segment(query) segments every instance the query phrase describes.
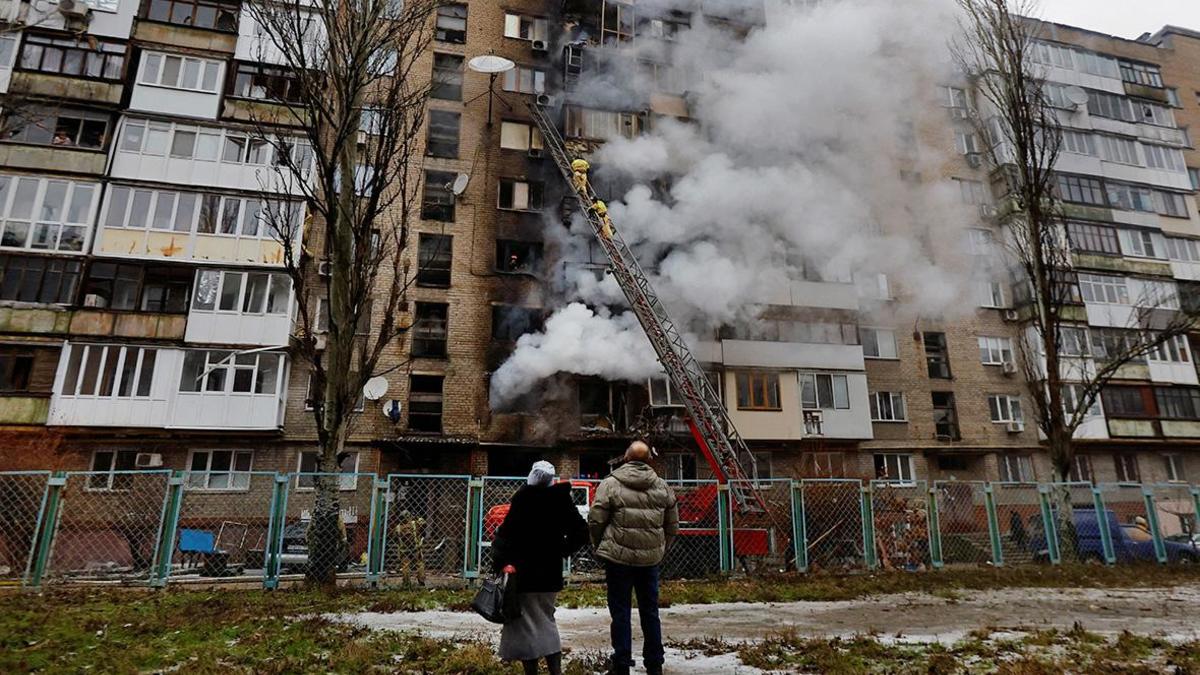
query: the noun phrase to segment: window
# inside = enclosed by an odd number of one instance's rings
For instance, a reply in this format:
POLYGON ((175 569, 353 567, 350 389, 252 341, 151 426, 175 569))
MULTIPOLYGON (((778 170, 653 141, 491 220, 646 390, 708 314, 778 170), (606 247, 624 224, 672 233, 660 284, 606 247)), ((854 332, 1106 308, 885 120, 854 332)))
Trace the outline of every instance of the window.
POLYGON ((770 481, 773 475, 772 470, 772 453, 768 451, 755 451, 750 453, 750 458, 752 462, 752 466, 748 467, 751 471, 750 476, 759 481, 770 481))
POLYGON ((1078 252, 1097 253, 1109 255, 1120 255, 1121 252, 1116 229, 1108 226, 1087 223, 1071 222, 1067 224, 1068 238, 1072 249, 1078 252))
POLYGON ((444 303, 433 303, 417 302, 414 322, 412 328, 412 347, 411 352, 413 357, 445 358, 447 354, 446 343, 447 343, 448 305, 444 303))
POLYGON ((1040 64, 1068 69, 1074 69, 1074 50, 1068 47, 1041 41, 1033 41, 1030 46, 1029 57, 1035 62, 1040 64))
POLYGON ((83 290, 85 305, 112 309, 172 313, 186 313, 193 274, 189 269, 168 267, 144 267, 139 265, 96 261, 89 267, 83 290))
POLYGON ((1138 306, 1168 309, 1179 309, 1180 305, 1177 288, 1174 282, 1154 279, 1141 279, 1140 282, 1143 288, 1141 296, 1135 302, 1138 306))
POLYGON ((411 375, 410 380, 409 409, 408 430, 417 432, 442 433, 443 377, 431 375, 411 375))
MULTIPOLYGON (((1109 386, 1102 389, 1101 396, 1104 408, 1108 415, 1112 417, 1152 417, 1154 412, 1147 400, 1148 391, 1138 387, 1131 387, 1109 386)), ((1188 398, 1181 397, 1177 398, 1171 393, 1164 397, 1164 402, 1176 412, 1187 412, 1182 406, 1190 405, 1188 398), (1181 404, 1179 408, 1173 407, 1175 403, 1181 404)))
POLYGON ((503 178, 499 180, 498 199, 498 208, 503 209, 527 211, 540 210, 543 206, 544 185, 539 182, 530 182, 503 178))
POLYGON ((895 483, 910 483, 914 481, 913 460, 911 454, 880 453, 874 455, 875 479, 895 483))
POLYGON ((1136 483, 1140 482, 1140 474, 1136 454, 1130 453, 1114 453, 1113 457, 1115 473, 1117 481, 1123 483, 1136 483))
POLYGON ((152 20, 193 27, 211 29, 226 32, 237 33, 239 8, 237 2, 227 3, 216 2, 212 0, 151 0, 143 6, 143 17, 152 20))
POLYGON ((696 480, 698 476, 696 457, 694 453, 668 453, 664 455, 665 463, 664 479, 668 481, 687 481, 696 480))
POLYGON ((1091 482, 1093 475, 1090 457, 1086 455, 1077 454, 1073 459, 1068 474, 1068 482, 1091 482))
POLYGON ((235 490, 244 491, 249 489, 253 452, 248 450, 196 450, 191 453, 186 481, 187 488, 203 490, 235 490))
POLYGON ((741 372, 736 374, 737 404, 739 410, 780 410, 780 398, 779 377, 777 373, 767 372, 741 372))
POLYGON ((976 154, 980 152, 980 144, 975 133, 960 131, 955 131, 955 144, 958 153, 963 155, 976 154))
POLYGON ((997 423, 1023 423, 1023 418, 1019 396, 1007 395, 988 395, 988 403, 991 422, 997 423))
POLYGON ((1085 302, 1116 304, 1130 304, 1128 288, 1124 277, 1083 273, 1078 273, 1078 283, 1081 295, 1085 302))
POLYGON ((157 355, 157 349, 130 346, 102 345, 75 343, 67 346, 67 366, 60 395, 64 397, 115 398, 148 398, 151 394, 157 355))
POLYGON ((1194 168, 1188 168, 1187 170, 1192 186, 1194 190, 1200 190, 1200 169, 1194 168))
POLYGON ((614 402, 615 397, 611 383, 598 378, 581 378, 576 381, 581 428, 613 430, 616 426, 616 418, 614 402))
POLYGON ((936 435, 939 440, 959 440, 960 436, 958 426, 954 395, 952 392, 931 392, 931 398, 933 409, 933 417, 936 435))
POLYGON ((1156 387, 1154 392, 1159 414, 1162 418, 1171 419, 1188 419, 1193 420, 1200 419, 1200 389, 1177 387, 1156 387))
POLYGON ((456 175, 450 172, 434 171, 426 170, 421 215, 422 219, 449 222, 453 222, 455 217, 455 197, 451 189, 456 175))
POLYGON ((540 269, 540 264, 542 256, 542 244, 538 242, 526 242, 510 240, 497 240, 496 251, 496 270, 503 273, 520 274, 536 274, 540 269))
POLYGON ((195 297, 192 306, 193 310, 201 312, 227 312, 243 314, 266 314, 287 315, 290 309, 291 291, 291 279, 284 273, 223 271, 202 269, 197 272, 195 297))
MULTIPOLYGON (((18 69, 115 81, 123 79, 126 48, 124 43, 100 39, 92 35, 82 38, 58 37, 28 32, 24 37, 18 64, 18 69)), ((5 66, 10 62, 6 59, 2 62, 5 66)))
POLYGON ((922 335, 927 362, 927 370, 929 378, 950 379, 951 375, 946 338, 944 333, 936 332, 927 332, 922 335))
POLYGON ((1184 457, 1180 454, 1162 454, 1167 482, 1187 482, 1186 473, 1184 469, 1184 457))
POLYGON ((1027 455, 1009 453, 998 456, 1000 482, 1014 483, 1031 482, 1036 480, 1033 468, 1032 458, 1027 455))
POLYGON ((35 256, 0 254, 0 300, 44 304, 73 304, 80 279, 82 262, 70 259, 35 256))
POLYGON ((953 117, 964 119, 968 118, 968 103, 967 92, 962 88, 950 86, 944 86, 940 88, 942 96, 942 106, 950 110, 953 117))
POLYGON ((1118 61, 1114 58, 1087 51, 1076 51, 1075 56, 1077 60, 1081 65, 1083 71, 1087 73, 1116 79, 1120 77, 1118 61))
POLYGON ((468 5, 453 3, 439 6, 436 11, 435 32, 435 39, 443 42, 459 44, 465 43, 466 37, 468 10, 468 5))
POLYGON ((1147 166, 1151 168, 1175 172, 1185 172, 1186 166, 1182 149, 1150 144, 1141 144, 1145 153, 1147 166))
POLYGON ((127 490, 133 487, 134 476, 132 472, 136 470, 136 462, 137 452, 129 450, 106 450, 94 452, 92 460, 91 473, 87 479, 87 489, 94 490, 127 490))
POLYGON ((1133 139, 1106 134, 1097 134, 1096 136, 1101 151, 1100 155, 1102 159, 1113 162, 1131 165, 1140 165, 1137 149, 1138 143, 1133 139))
POLYGON ((429 121, 426 154, 433 157, 450 158, 458 158, 459 140, 460 114, 452 112, 432 109, 429 113, 429 121))
POLYGON ((0 246, 50 251, 82 252, 90 226, 93 203, 99 187, 93 183, 0 175, 0 224, 4 228, 0 237, 0 246))
POLYGON ((524 334, 539 331, 542 327, 543 311, 537 308, 522 307, 511 305, 492 305, 492 339, 500 341, 514 341, 524 334))
POLYGON ((989 230, 979 229, 967 229, 968 241, 968 250, 973 255, 989 256, 994 254, 995 250, 995 238, 993 232, 989 230))
POLYGON ((976 303, 981 307, 990 308, 1003 308, 1007 307, 1004 291, 1004 285, 1002 282, 985 279, 980 279, 975 282, 976 303))
POLYGON ((1102 206, 1106 206, 1105 195, 1101 181, 1096 179, 1058 174, 1057 179, 1057 190, 1059 198, 1067 202, 1102 206))
POLYGON ((846 476, 844 452, 807 452, 802 454, 800 466, 801 478, 842 478, 846 476))
POLYGON ((548 42, 548 23, 546 19, 536 18, 510 13, 505 13, 505 21, 504 36, 524 40, 548 42))
POLYGON ((806 410, 827 409, 850 409, 847 376, 843 375, 800 373, 799 378, 801 393, 801 407, 806 410))
MULTIPOLYGON (((1089 331, 1090 353, 1094 358, 1102 360, 1117 358, 1121 357, 1137 350, 1143 342, 1135 331, 1110 328, 1091 328, 1089 331)), ((1145 357, 1139 356, 1132 359, 1131 362, 1138 363, 1145 363, 1145 357)))
POLYGON ((897 359, 897 348, 894 331, 889 329, 869 328, 860 327, 858 331, 863 350, 864 356, 870 358, 897 359))
POLYGON ((572 138, 581 138, 601 140, 618 137, 633 138, 639 134, 641 129, 641 120, 636 113, 591 109, 574 106, 565 106, 565 136, 572 138))
POLYGON ((509 149, 526 151, 543 149, 542 138, 538 129, 533 125, 516 122, 502 121, 501 126, 501 138, 500 145, 502 149, 509 149))
POLYGON ((872 421, 891 422, 901 422, 907 420, 903 392, 874 392, 869 395, 870 412, 872 421))
MULTIPOLYGON (((319 473, 318 452, 301 452, 297 459, 297 489, 310 490, 315 487, 314 474, 319 473)), ((341 491, 355 491, 358 481, 357 475, 359 460, 359 452, 345 452, 340 461, 338 467, 339 476, 338 487, 341 491)))
POLYGON ((1119 209, 1146 212, 1154 212, 1157 207, 1155 197, 1156 191, 1149 188, 1106 181, 1105 186, 1106 197, 1111 207, 1119 209))
POLYGON ((601 43, 605 45, 614 45, 632 40, 634 36, 635 20, 634 4, 620 0, 603 0, 602 7, 601 43))
MULTIPOLYGON (((1152 348, 1146 357, 1153 361, 1176 363, 1186 363, 1190 361, 1187 340, 1185 335, 1175 335, 1165 340, 1152 348)), ((1151 340, 1158 339, 1152 336, 1151 340)))
POLYGON ((1153 206, 1151 210, 1163 215, 1174 217, 1188 218, 1189 214, 1185 198, 1182 194, 1157 190, 1153 190, 1151 195, 1153 206))
POLYGON ((1165 237, 1165 242, 1168 259, 1184 262, 1200 262, 1200 240, 1189 239, 1174 237, 1165 237))
POLYGON ((976 205, 988 203, 985 189, 981 181, 954 178, 952 180, 958 184, 959 192, 961 201, 965 204, 976 205))
MULTIPOLYGON (((1064 384, 1062 391, 1064 411, 1066 415, 1074 415, 1081 404, 1084 394, 1084 389, 1083 385, 1077 384, 1064 384)), ((1097 397, 1091 403, 1084 417, 1095 417, 1101 415, 1099 398, 1097 397)))
POLYGON ((985 365, 1002 365, 1008 363, 1014 363, 1011 337, 991 337, 979 336, 978 340, 981 362, 985 365))
POLYGON ((674 385, 665 374, 649 378, 647 386, 651 407, 681 407, 685 405, 684 400, 674 385))
POLYGON ((1087 90, 1088 96, 1087 108, 1090 115, 1131 122, 1136 119, 1132 104, 1129 99, 1118 95, 1097 90, 1087 90))
POLYGON ((1061 148, 1063 152, 1091 156, 1098 156, 1092 133, 1065 129, 1061 130, 1061 148))
POLYGON ((278 389, 278 382, 282 369, 283 354, 267 352, 240 353, 225 351, 189 350, 185 352, 178 391, 186 393, 233 394, 252 394, 275 395, 278 389))
POLYGON ((528 94, 542 94, 545 90, 545 72, 541 70, 522 66, 518 66, 504 73, 503 86, 504 91, 528 94))
POLYGON ((15 347, 0 346, 0 392, 10 393, 15 392, 29 392, 31 379, 35 361, 35 353, 30 349, 15 347))
POLYGON ((13 119, 5 140, 24 143, 100 150, 107 145, 110 118, 109 114, 78 109, 31 107, 23 111, 19 119, 13 119))
POLYGON ((216 194, 143 189, 114 185, 110 190, 103 219, 104 227, 116 228, 168 230, 186 234, 192 232, 271 240, 276 239, 281 221, 286 218, 296 227, 302 216, 302 208, 298 202, 265 203, 258 199, 216 194))
POLYGON ((1158 88, 1162 88, 1163 84, 1159 67, 1153 65, 1123 61, 1119 62, 1121 76, 1122 80, 1126 82, 1158 88))
POLYGON ((463 68, 463 57, 458 55, 439 53, 434 53, 432 80, 430 92, 430 98, 458 101, 462 100, 463 68))
POLYGON ((416 281, 418 286, 445 288, 450 286, 451 282, 452 248, 452 237, 447 235, 438 235, 421 233, 419 237, 418 254, 418 267, 416 281))
POLYGON ((236 62, 236 76, 230 81, 230 88, 227 93, 230 97, 290 103, 302 102, 301 86, 295 74, 285 68, 258 63, 236 62))
POLYGON ((222 62, 183 56, 172 55, 154 52, 144 52, 143 57, 140 84, 214 93, 218 91, 222 62))

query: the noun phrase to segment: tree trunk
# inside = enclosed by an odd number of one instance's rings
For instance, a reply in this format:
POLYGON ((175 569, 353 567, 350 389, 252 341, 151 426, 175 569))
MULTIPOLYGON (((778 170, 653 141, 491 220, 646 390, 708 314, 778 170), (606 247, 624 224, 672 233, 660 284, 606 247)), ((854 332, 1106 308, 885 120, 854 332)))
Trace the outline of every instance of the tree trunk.
POLYGON ((335 429, 330 430, 320 451, 316 475, 314 481, 315 498, 311 521, 307 531, 308 561, 306 576, 310 582, 325 585, 333 585, 336 581, 336 572, 348 561, 348 544, 340 509, 340 470, 338 458, 344 446, 347 426, 344 419, 339 419, 335 429))
POLYGON ((1053 438, 1049 439, 1050 450, 1054 468, 1054 485, 1050 493, 1052 513, 1058 535, 1060 555, 1062 560, 1068 562, 1080 562, 1077 534, 1073 513, 1073 503, 1070 484, 1070 474, 1073 457, 1072 439, 1067 431, 1059 427, 1053 438))

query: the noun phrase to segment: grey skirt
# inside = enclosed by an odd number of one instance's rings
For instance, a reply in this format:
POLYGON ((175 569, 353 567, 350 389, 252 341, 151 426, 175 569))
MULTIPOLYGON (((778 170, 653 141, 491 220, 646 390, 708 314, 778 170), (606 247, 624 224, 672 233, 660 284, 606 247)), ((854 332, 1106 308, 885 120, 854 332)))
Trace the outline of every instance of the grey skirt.
POLYGON ((504 661, 531 660, 561 652, 561 642, 554 616, 557 592, 539 592, 537 593, 518 593, 517 601, 522 611, 521 618, 503 624, 499 648, 499 658, 504 661))

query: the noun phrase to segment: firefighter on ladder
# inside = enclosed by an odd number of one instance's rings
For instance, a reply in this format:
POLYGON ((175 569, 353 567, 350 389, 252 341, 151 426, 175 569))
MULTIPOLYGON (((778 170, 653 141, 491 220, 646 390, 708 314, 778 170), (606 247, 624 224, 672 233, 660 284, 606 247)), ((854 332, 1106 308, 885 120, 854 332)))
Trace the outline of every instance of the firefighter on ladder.
POLYGON ((399 561, 404 586, 411 585, 411 574, 415 571, 416 580, 421 586, 425 586, 425 570, 423 533, 425 524, 424 519, 407 511, 402 511, 399 517, 400 522, 396 527, 396 542, 395 551, 399 561))
POLYGON ((586 197, 589 193, 589 189, 588 172, 591 165, 585 160, 580 158, 574 160, 571 165, 572 173, 572 185, 577 192, 586 197))
POLYGON ((592 205, 592 209, 601 221, 601 231, 605 239, 612 239, 614 232, 613 225, 604 202, 597 199, 592 205))

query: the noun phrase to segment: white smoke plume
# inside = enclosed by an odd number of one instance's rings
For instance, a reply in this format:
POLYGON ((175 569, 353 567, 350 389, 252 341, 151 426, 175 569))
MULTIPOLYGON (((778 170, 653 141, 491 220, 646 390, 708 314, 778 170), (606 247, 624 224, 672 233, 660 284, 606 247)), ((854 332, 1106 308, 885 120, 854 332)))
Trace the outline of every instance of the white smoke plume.
MULTIPOLYGON (((597 185, 609 180, 633 186, 610 197, 610 213, 681 328, 704 336, 727 322, 754 322, 759 307, 819 269, 824 279, 844 281, 886 274, 893 285, 904 288, 909 310, 938 312, 961 303, 966 284, 962 273, 934 266, 923 242, 961 234, 966 212, 949 186, 902 179, 903 173, 936 172, 937 153, 919 153, 914 139, 920 109, 929 105, 936 85, 951 71, 946 42, 953 29, 952 0, 841 0, 801 7, 783 6, 768 12, 765 23, 743 39, 695 16, 691 29, 676 36, 668 58, 686 74, 690 121, 656 120, 652 131, 630 139, 613 137, 592 157, 597 185), (670 186, 666 193, 649 187, 665 178, 670 186)), ((637 381, 659 371, 642 330, 630 314, 595 314, 574 303, 553 314, 541 334, 522 337, 513 356, 492 376, 492 403, 496 407, 535 388, 539 379, 561 371, 637 381), (597 362, 602 353, 615 362, 597 362)), ((661 42, 633 46, 628 69, 593 76, 579 83, 580 101, 601 100, 597 108, 644 106, 655 86, 636 68, 640 49, 662 61, 661 42)), ((609 303, 620 293, 610 277, 568 274, 565 299, 609 303)), ((578 250, 592 233, 578 221, 566 248, 578 250)), ((725 0, 729 4, 748 8, 758 2, 725 0)))

